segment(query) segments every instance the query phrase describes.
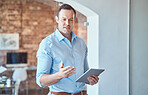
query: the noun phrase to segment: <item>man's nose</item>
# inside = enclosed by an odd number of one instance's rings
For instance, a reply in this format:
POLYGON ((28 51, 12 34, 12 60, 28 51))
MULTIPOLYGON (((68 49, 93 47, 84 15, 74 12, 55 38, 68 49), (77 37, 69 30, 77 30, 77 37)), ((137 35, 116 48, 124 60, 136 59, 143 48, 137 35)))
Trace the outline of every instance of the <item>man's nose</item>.
POLYGON ((66 25, 69 25, 70 23, 70 21, 68 20, 66 20, 66 25))

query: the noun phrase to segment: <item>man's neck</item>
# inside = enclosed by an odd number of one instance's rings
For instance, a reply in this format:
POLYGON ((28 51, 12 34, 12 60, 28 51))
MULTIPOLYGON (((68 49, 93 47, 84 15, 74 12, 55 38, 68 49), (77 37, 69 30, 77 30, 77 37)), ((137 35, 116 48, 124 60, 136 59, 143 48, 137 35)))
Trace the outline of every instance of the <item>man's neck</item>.
POLYGON ((71 38, 72 38, 71 32, 69 33, 65 33, 61 32, 61 34, 71 42, 71 38))

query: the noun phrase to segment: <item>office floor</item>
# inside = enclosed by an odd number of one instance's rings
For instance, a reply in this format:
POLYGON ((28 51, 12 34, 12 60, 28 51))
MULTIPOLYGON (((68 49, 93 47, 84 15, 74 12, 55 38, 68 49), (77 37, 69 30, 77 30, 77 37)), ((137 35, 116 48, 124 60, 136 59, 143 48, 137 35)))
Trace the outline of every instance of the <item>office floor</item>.
MULTIPOLYGON (((18 92, 18 95, 47 95, 49 91, 49 88, 48 87, 42 88, 28 89, 28 90, 24 87, 22 88, 20 88, 18 92)), ((6 88, 8 87, 4 88, 1 87, 0 90, 0 95, 12 95, 13 92, 14 94, 14 89, 12 88, 6 88)))
MULTIPOLYGON (((49 91, 46 87, 45 89, 41 88, 43 89, 29 89, 27 90, 23 89, 19 89, 18 95, 47 95, 49 91)), ((0 95, 12 95, 12 89, 0 89, 0 95)))
POLYGON ((28 94, 27 94, 26 90, 21 90, 19 91, 19 95, 46 95, 48 94, 48 90, 47 89, 37 90, 33 89, 35 90, 31 89, 29 89, 28 92, 28 94))

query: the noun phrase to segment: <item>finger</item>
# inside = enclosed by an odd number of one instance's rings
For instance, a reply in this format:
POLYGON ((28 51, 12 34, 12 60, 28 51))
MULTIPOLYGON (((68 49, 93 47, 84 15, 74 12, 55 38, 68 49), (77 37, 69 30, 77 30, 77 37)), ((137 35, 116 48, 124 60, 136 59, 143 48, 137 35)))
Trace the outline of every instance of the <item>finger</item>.
POLYGON ((97 80, 99 80, 98 76, 94 75, 92 76, 97 80))
POLYGON ((95 79, 96 78, 90 77, 89 78, 90 85, 93 85, 97 83, 99 81, 95 79))
POLYGON ((69 66, 66 66, 68 67, 63 68, 63 71, 65 71, 73 67, 69 66))
POLYGON ((77 69, 74 67, 72 67, 68 69, 64 72, 67 74, 71 74, 70 73, 75 71, 77 69))
POLYGON ((95 84, 99 81, 98 80, 92 77, 91 79, 92 79, 95 84))
POLYGON ((88 79, 90 85, 93 85, 94 83, 90 76, 86 79, 88 79))
POLYGON ((64 66, 64 63, 62 63, 60 67, 61 68, 65 67, 64 66))
POLYGON ((75 71, 70 73, 69 73, 67 77, 68 77, 74 74, 75 73, 77 72, 75 71))
POLYGON ((67 77, 75 73, 75 69, 77 69, 73 67, 71 68, 67 69, 69 70, 64 71, 65 77, 67 77))

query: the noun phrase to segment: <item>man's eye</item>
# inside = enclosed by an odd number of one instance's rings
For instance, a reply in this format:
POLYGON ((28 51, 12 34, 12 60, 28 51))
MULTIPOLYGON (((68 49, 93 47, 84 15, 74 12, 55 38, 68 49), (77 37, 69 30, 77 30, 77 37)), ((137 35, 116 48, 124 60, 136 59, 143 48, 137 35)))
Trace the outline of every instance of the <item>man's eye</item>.
POLYGON ((73 19, 70 19, 70 21, 73 21, 73 19))
POLYGON ((67 19, 62 19, 62 21, 65 21, 67 19))

